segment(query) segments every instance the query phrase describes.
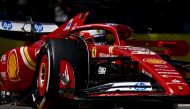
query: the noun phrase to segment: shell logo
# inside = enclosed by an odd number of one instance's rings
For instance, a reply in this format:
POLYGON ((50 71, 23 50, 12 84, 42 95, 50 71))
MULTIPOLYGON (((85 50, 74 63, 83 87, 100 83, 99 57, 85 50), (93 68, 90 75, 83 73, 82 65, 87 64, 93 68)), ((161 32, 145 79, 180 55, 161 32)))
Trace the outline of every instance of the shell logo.
POLYGON ((19 69, 18 65, 18 61, 16 53, 16 50, 12 50, 14 51, 11 51, 8 57, 7 68, 8 74, 10 81, 19 81, 20 79, 18 75, 19 69))
POLYGON ((163 64, 167 63, 163 60, 158 58, 147 58, 143 59, 144 62, 148 62, 150 64, 163 64))

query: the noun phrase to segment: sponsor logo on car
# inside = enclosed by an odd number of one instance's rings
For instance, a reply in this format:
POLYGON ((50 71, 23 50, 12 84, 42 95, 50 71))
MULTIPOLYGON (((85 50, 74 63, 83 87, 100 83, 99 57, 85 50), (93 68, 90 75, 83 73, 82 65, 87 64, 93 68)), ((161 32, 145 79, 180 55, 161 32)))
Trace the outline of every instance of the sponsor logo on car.
POLYGON ((146 58, 144 59, 143 60, 143 61, 148 63, 151 64, 163 64, 167 63, 163 60, 158 58, 146 58))
POLYGON ((155 68, 156 71, 160 71, 169 72, 175 72, 175 70, 173 69, 159 69, 155 68))
POLYGON ((165 69, 170 67, 167 66, 167 65, 154 65, 154 67, 159 68, 165 69))
POLYGON ((113 26, 117 26, 119 24, 113 23, 105 23, 108 25, 113 26))
POLYGON ((109 83, 110 86, 112 84, 111 88, 108 89, 107 92, 122 91, 152 91, 152 87, 150 82, 116 82, 112 83, 109 83))
POLYGON ((178 88, 181 92, 183 90, 183 86, 178 86, 178 88))
POLYGON ((5 30, 11 30, 12 28, 12 23, 9 21, 3 21, 1 25, 5 30))
POLYGON ((99 57, 117 57, 117 55, 109 54, 103 53, 99 53, 99 57))
POLYGON ((168 82, 165 84, 170 85, 170 84, 179 85, 187 85, 188 87, 188 84, 187 83, 177 82, 168 82))
POLYGON ((182 81, 175 79, 171 81, 175 83, 180 83, 182 81))
POLYGON ((19 70, 18 61, 16 50, 15 49, 13 50, 9 53, 7 65, 7 70, 10 81, 19 81, 20 79, 18 75, 19 70))
POLYGON ((96 57, 96 53, 97 51, 96 47, 93 47, 92 50, 92 57, 96 57))
POLYGON ((135 90, 139 91, 143 91, 146 90, 147 86, 146 88, 147 85, 142 82, 139 82, 135 84, 135 90))
POLYGON ((43 25, 40 23, 37 22, 33 24, 33 28, 35 32, 39 32, 43 31, 43 25))
POLYGON ((149 55, 155 55, 156 53, 149 50, 147 51, 132 51, 131 54, 143 54, 146 55, 144 54, 149 55))
POLYGON ((138 47, 126 46, 125 48, 121 47, 119 48, 126 49, 127 49, 131 51, 131 54, 138 54, 149 55, 153 55, 157 54, 149 49, 140 47, 138 47))
POLYGON ((114 46, 110 46, 112 47, 109 47, 108 52, 112 54, 113 54, 113 52, 114 46))
POLYGON ((73 21, 73 19, 71 19, 67 24, 64 30, 65 31, 70 29, 73 21))
POLYGON ((0 72, 0 76, 3 80, 7 80, 6 72, 0 72))
POLYGON ((102 74, 105 75, 106 73, 106 67, 104 67, 100 66, 98 69, 98 74, 102 74))
POLYGON ((161 75, 162 77, 167 78, 183 78, 180 76, 175 75, 171 75, 165 74, 167 75, 161 75))
POLYGON ((179 73, 177 72, 157 72, 160 74, 166 74, 175 75, 179 75, 179 73))
POLYGON ((1 61, 6 61, 6 55, 3 55, 0 60, 1 61))
MULTIPOLYGON (((172 80, 170 81, 172 82, 168 82, 165 84, 169 85, 171 84, 178 85, 187 85, 189 84, 179 81, 181 80, 174 79, 172 80)), ((178 86, 178 88, 179 88, 179 87, 178 86)))

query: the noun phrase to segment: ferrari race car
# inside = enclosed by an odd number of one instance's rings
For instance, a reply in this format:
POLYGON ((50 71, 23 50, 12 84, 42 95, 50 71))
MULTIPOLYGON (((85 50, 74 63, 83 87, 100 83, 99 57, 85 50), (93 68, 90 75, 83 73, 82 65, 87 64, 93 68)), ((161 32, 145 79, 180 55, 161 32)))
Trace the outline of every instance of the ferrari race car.
MULTIPOLYGON (((119 109, 124 108, 127 103, 125 102, 138 101, 161 101, 172 104, 175 103, 189 103, 190 92, 190 88, 185 75, 190 71, 189 67, 183 67, 183 65, 189 65, 190 63, 173 60, 171 58, 167 53, 154 51, 147 48, 150 46, 138 46, 136 42, 130 39, 133 33, 132 28, 121 24, 107 23, 83 24, 89 13, 87 12, 85 13, 80 13, 59 27, 57 25, 33 22, 24 22, 0 21, 1 25, 0 27, 1 31, 8 33, 13 33, 14 37, 18 33, 32 33, 30 34, 34 40, 32 40, 24 46, 11 49, 3 54, 0 59, 0 63, 1 103, 8 103, 16 101, 24 101, 31 105, 40 109, 55 108, 60 104, 65 108, 83 108, 102 107, 101 103, 108 104, 106 108, 119 109)), ((154 45, 160 47, 167 47, 174 45, 176 42, 158 42, 154 42, 154 45)), ((31 36, 26 36, 26 39, 30 37, 31 36)))

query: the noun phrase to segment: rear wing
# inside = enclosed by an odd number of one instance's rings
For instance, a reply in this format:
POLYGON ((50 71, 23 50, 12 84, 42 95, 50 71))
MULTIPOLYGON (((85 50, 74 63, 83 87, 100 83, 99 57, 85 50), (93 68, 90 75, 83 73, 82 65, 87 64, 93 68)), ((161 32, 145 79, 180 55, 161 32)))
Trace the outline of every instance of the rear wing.
POLYGON ((36 33, 49 33, 53 31, 59 27, 55 24, 47 23, 31 22, 33 23, 23 22, 12 21, 4 20, 0 20, 0 30, 10 31, 23 32, 30 32, 32 31, 36 33))
POLYGON ((31 22, 29 21, 25 22, 19 21, 12 21, 4 20, 0 20, 0 37, 4 38, 17 40, 30 41, 35 41, 35 40, 40 38, 43 35, 48 34, 57 29, 59 27, 56 24, 50 23, 31 22))

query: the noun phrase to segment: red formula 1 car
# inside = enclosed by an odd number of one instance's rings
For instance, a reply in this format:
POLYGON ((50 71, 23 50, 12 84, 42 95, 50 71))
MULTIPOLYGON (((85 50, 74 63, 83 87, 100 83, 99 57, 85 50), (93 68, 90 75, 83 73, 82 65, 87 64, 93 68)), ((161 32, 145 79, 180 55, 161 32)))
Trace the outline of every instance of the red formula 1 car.
MULTIPOLYGON (((35 38, 38 40, 32 41, 25 46, 12 49, 4 53, 0 59, 0 64, 1 100, 4 101, 23 100, 36 103, 37 108, 55 108, 57 103, 65 106, 62 107, 77 108, 97 107, 98 106, 102 107, 101 103, 108 104, 106 108, 110 107, 111 108, 118 109, 125 108, 126 102, 137 101, 163 101, 168 103, 189 102, 190 88, 185 79, 184 73, 189 72, 189 68, 183 68, 179 65, 190 64, 187 62, 174 61, 166 54, 160 53, 151 50, 145 47, 131 46, 132 42, 128 40, 134 31, 129 27, 124 25, 112 23, 87 24, 83 24, 89 13, 80 13, 58 28, 56 25, 36 23, 32 22, 28 23, 5 21, 1 21, 1 31, 12 32, 26 33, 32 30, 32 33, 36 33, 35 38), (44 34, 39 37, 36 34, 44 34)), ((163 47, 172 45, 174 43, 166 42, 154 42, 154 44, 163 47)))

